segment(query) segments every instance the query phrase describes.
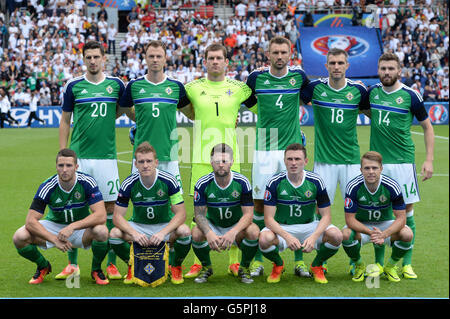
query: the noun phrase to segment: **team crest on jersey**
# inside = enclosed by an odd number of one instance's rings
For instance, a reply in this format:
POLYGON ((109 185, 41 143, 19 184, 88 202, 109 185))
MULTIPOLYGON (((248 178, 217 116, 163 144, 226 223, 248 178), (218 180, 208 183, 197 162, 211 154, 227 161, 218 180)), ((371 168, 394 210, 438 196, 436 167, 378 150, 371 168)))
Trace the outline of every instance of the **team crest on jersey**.
POLYGON ((379 197, 380 202, 383 203, 387 201, 386 195, 385 197, 383 194, 379 197))
POLYGON ((77 191, 74 193, 74 196, 78 201, 81 197, 81 193, 77 191))
POLYGON ((232 197, 234 198, 238 198, 240 195, 241 194, 237 191, 233 191, 231 194, 232 197))
POLYGON ((165 90, 165 92, 169 95, 174 91, 169 87, 168 86, 165 90))
POLYGON ((295 78, 291 78, 289 81, 289 83, 293 86, 295 86, 296 82, 295 78))
POLYGON ((110 86, 109 85, 106 89, 106 90, 110 95, 113 91, 113 88, 110 86))
POLYGON ((403 98, 402 97, 398 97, 396 100, 397 104, 400 104, 404 102, 403 98))
POLYGON ((354 96, 353 95, 350 91, 346 96, 346 97, 350 102, 352 100, 354 96))
POLYGON ((353 205, 353 201, 349 198, 347 197, 344 202, 344 205, 346 209, 348 209, 352 207, 353 205))
POLYGON ((165 192, 161 189, 160 188, 157 192, 157 194, 159 197, 163 197, 165 194, 165 192))
POLYGON ((303 194, 308 198, 309 198, 314 194, 309 190, 308 190, 303 194))
POLYGON ((198 191, 194 191, 194 202, 198 202, 200 199, 200 193, 199 195, 198 191))
POLYGON ((224 92, 229 96, 231 96, 233 93, 230 88, 229 90, 228 88, 228 91, 224 92))

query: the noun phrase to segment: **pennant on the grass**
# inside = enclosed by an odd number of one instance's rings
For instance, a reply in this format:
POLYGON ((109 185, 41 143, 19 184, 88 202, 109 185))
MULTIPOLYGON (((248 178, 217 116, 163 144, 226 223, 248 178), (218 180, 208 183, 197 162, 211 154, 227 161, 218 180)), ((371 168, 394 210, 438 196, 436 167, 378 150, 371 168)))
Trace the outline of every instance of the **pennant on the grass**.
POLYGON ((168 276, 168 248, 167 243, 163 241, 157 246, 142 247, 139 243, 133 242, 130 249, 130 259, 133 277, 133 282, 141 286, 146 287, 150 286, 155 287, 165 282, 168 276))

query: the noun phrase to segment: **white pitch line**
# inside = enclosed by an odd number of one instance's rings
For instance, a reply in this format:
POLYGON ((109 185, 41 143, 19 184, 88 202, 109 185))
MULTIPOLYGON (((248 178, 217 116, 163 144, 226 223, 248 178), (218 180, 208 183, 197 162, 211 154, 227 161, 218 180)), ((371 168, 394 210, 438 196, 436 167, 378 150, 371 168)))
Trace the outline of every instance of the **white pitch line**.
MULTIPOLYGON (((440 139, 449 140, 449 137, 441 136, 439 136, 435 135, 435 138, 440 139)), ((423 137, 424 133, 411 131, 412 134, 421 135, 422 135, 423 137)))

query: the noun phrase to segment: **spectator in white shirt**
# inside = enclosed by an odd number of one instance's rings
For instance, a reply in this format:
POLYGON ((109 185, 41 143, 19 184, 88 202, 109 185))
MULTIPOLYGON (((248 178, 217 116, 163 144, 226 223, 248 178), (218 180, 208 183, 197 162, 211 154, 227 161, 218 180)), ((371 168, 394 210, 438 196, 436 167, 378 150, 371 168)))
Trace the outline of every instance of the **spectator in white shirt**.
POLYGON ((107 35, 108 41, 108 49, 107 51, 109 55, 111 53, 115 55, 116 51, 115 46, 115 38, 118 32, 116 26, 115 28, 114 23, 111 23, 108 27, 107 35))
POLYGON ((45 121, 39 118, 36 113, 37 111, 37 107, 40 100, 39 92, 36 90, 31 93, 31 95, 29 107, 30 114, 27 120, 28 122, 27 127, 30 128, 31 126, 32 120, 36 120, 42 123, 43 124, 45 124, 45 121))

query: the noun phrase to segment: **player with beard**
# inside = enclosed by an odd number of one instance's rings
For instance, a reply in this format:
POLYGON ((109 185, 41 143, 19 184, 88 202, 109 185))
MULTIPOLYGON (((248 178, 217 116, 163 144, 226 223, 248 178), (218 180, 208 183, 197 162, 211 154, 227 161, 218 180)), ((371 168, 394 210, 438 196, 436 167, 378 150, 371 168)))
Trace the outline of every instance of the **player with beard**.
MULTIPOLYGON (((415 147, 411 137, 411 122, 415 116, 423 130, 426 154, 426 158, 421 168, 422 182, 432 177, 433 171, 434 131, 424 106, 423 100, 421 95, 399 81, 401 70, 399 59, 395 54, 385 53, 378 60, 378 72, 381 83, 375 85, 369 89, 369 98, 371 109, 371 127, 370 150, 379 152, 383 158, 383 173, 397 181, 400 185, 406 206, 407 224, 413 231, 415 239, 415 226, 413 204, 420 200, 415 163, 415 147)), ((413 279, 417 278, 411 265, 412 253, 412 248, 404 257, 403 261, 402 274, 404 278, 413 279)), ((381 262, 384 257, 376 256, 377 262, 381 262)))
MULTIPOLYGON (((260 228, 264 228, 264 192, 268 181, 273 175, 286 169, 284 162, 284 151, 289 144, 296 143, 302 143, 302 137, 299 120, 300 96, 310 81, 300 67, 289 67, 291 52, 291 42, 286 38, 278 36, 270 39, 269 48, 267 53, 270 63, 269 67, 253 71, 249 76, 246 83, 252 90, 252 95, 243 103, 254 112, 257 108, 258 120, 256 124, 256 143, 253 157, 252 176, 252 181, 254 205, 254 221, 260 228)), ((300 276, 310 277, 307 267, 303 260, 302 250, 296 250, 294 254, 295 264, 294 273, 300 276)), ((261 276, 264 270, 262 256, 259 251, 251 267, 252 276, 261 276)))

